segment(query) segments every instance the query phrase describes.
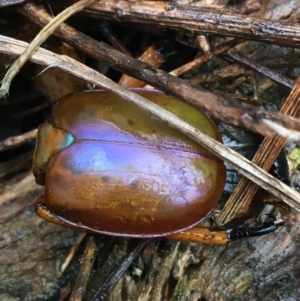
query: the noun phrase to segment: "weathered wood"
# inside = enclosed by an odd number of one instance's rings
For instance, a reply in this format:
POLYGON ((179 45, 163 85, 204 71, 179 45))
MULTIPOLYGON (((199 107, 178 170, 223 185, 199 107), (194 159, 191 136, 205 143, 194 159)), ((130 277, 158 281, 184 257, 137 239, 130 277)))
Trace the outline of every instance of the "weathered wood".
MULTIPOLYGON (((141 24, 144 26, 154 26, 158 24, 162 27, 183 31, 194 34, 213 34, 243 38, 299 48, 300 31, 299 26, 290 23, 273 20, 266 20, 255 18, 251 16, 243 16, 223 7, 196 6, 186 5, 179 5, 174 1, 139 1, 131 0, 130 2, 125 0, 107 0, 105 1, 96 1, 85 9, 89 16, 108 19, 120 22, 132 22, 137 25, 141 24)), ((67 1, 63 2, 64 6, 74 3, 74 0, 67 1)), ((57 6, 63 3, 57 2, 57 6)))
POLYGON ((11 180, 6 182, 3 181, 0 186, 0 219, 1 223, 0 242, 0 300, 48 300, 49 297, 57 296, 59 285, 65 285, 66 279, 59 281, 56 277, 57 270, 59 266, 64 259, 75 240, 76 232, 45 222, 34 213, 34 199, 42 193, 42 188, 36 185, 32 173, 29 173, 18 176, 11 180))

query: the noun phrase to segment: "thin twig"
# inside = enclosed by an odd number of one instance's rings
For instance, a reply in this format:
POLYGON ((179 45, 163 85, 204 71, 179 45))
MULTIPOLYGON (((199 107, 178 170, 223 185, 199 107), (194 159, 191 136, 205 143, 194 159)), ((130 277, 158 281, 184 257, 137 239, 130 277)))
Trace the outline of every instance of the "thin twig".
POLYGON ((102 33, 108 40, 113 47, 121 52, 128 54, 126 55, 131 55, 130 51, 127 48, 117 36, 114 32, 110 27, 110 24, 106 21, 104 21, 100 23, 100 28, 102 33))
POLYGON ((208 38, 204 35, 200 35, 196 37, 198 45, 199 45, 199 48, 204 52, 202 53, 208 54, 212 51, 211 50, 210 44, 208 38))
MULTIPOLYGON (((247 74, 246 68, 242 66, 239 64, 231 64, 223 67, 217 68, 215 68, 209 72, 207 72, 194 76, 189 82, 196 85, 200 85, 206 82, 217 82, 223 79, 234 78, 239 77, 241 81, 247 80, 246 79, 245 75, 247 74)), ((229 93, 225 93, 230 97, 236 99, 251 99, 251 97, 249 97, 239 94, 229 93)), ((236 83, 233 84, 236 85, 236 83)))
MULTIPOLYGON (((300 28, 298 24, 290 24, 285 21, 269 20, 264 20, 252 17, 234 13, 229 9, 205 6, 194 7, 189 5, 177 5, 172 1, 151 1, 131 0, 129 5, 128 0, 107 0, 103 1, 98 1, 89 6, 84 10, 89 16, 104 19, 108 19, 121 22, 129 22, 146 26, 154 26, 162 28, 168 28, 183 32, 192 33, 196 35, 209 33, 213 34, 266 42, 271 43, 298 48, 300 47, 300 28)), ((59 6, 74 2, 71 0, 58 3, 55 4, 59 6)))
POLYGON ((170 74, 175 76, 179 76, 189 71, 194 68, 198 67, 213 58, 231 49, 235 46, 244 42, 244 40, 238 39, 240 40, 234 39, 235 40, 232 39, 228 41, 219 45, 208 53, 206 53, 198 57, 192 61, 170 72, 170 74))
POLYGON ((57 277, 60 278, 66 269, 69 265, 71 261, 75 255, 75 254, 82 242, 85 237, 86 237, 87 233, 85 232, 81 232, 74 243, 68 255, 62 265, 57 277))
POLYGON ((249 67, 271 79, 278 83, 283 85, 291 89, 294 87, 295 83, 296 82, 292 80, 283 75, 276 72, 255 62, 256 61, 250 60, 248 59, 239 53, 235 51, 230 51, 225 54, 225 57, 228 57, 248 67, 249 67))
POLYGON ((24 133, 20 135, 10 137, 1 141, 0 142, 0 152, 3 151, 5 151, 9 149, 17 147, 28 141, 32 140, 36 138, 37 130, 38 129, 35 129, 28 132, 24 133))
POLYGON ((0 98, 5 97, 8 93, 11 82, 15 76, 30 57, 39 46, 58 28, 61 23, 62 23, 72 15, 83 9, 86 6, 90 4, 96 0, 82 0, 69 7, 59 14, 54 18, 45 26, 28 46, 24 52, 12 65, 5 75, 2 81, 0 89, 0 98))
MULTIPOLYGON (((244 40, 231 39, 226 42, 219 45, 209 53, 200 56, 194 60, 170 72, 173 76, 179 76, 189 71, 193 68, 199 67, 201 65, 212 58, 221 54, 225 57, 227 57, 244 65, 251 68, 257 72, 262 74, 278 83, 283 85, 291 89, 294 87, 295 81, 294 81, 279 73, 267 67, 265 67, 256 62, 245 57, 236 51, 232 50, 235 46, 244 42, 244 40)), ((193 48, 199 48, 195 45, 188 45, 193 48)), ((196 78, 191 82, 196 83, 196 78)))
POLYGON ((108 294, 124 274, 129 267, 132 262, 143 249, 150 240, 148 239, 143 239, 139 240, 136 246, 127 254, 123 256, 123 257, 107 279, 92 299, 91 301, 102 301, 106 299, 108 294))
POLYGON ((76 281, 73 288, 69 301, 81 301, 85 292, 86 288, 94 261, 97 255, 98 249, 97 245, 95 241, 94 235, 91 235, 87 244, 82 260, 76 281))

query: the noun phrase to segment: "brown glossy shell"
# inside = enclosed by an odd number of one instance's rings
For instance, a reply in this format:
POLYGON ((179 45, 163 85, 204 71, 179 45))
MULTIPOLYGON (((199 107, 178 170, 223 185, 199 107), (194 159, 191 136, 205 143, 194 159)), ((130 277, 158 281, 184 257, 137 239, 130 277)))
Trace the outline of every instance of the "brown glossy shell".
MULTIPOLYGON (((33 168, 39 183, 45 183, 45 194, 43 200, 48 210, 55 215, 63 218, 95 232, 121 236, 140 237, 161 236, 177 232, 190 227, 197 223, 213 209, 222 193, 225 180, 225 168, 222 162, 198 144, 145 111, 117 96, 104 92, 80 92, 63 98, 53 110, 51 122, 41 126, 38 135, 38 143, 35 155, 33 168)), ((171 97, 153 92, 140 92, 144 96, 174 113, 194 126, 220 141, 220 136, 215 125, 208 117, 186 104, 171 97)))

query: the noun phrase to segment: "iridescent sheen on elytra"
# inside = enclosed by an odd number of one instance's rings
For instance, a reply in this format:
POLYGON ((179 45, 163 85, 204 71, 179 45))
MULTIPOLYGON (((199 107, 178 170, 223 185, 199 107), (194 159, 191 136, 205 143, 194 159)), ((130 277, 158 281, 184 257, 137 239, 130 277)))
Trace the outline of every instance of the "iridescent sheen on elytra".
MULTIPOLYGON (((137 106, 115 95, 104 92, 81 92, 66 96, 53 108, 51 119, 40 126, 38 133, 37 146, 35 153, 33 171, 39 184, 45 185, 45 194, 37 201, 44 204, 51 213, 91 231, 119 236, 144 237, 162 236, 189 228, 196 224, 214 208, 223 190, 225 179, 225 168, 222 162, 208 151, 192 140, 137 106)), ((144 91, 138 93, 170 111, 200 130, 221 142, 221 139, 215 124, 206 116, 194 108, 174 98, 155 92, 144 91)))

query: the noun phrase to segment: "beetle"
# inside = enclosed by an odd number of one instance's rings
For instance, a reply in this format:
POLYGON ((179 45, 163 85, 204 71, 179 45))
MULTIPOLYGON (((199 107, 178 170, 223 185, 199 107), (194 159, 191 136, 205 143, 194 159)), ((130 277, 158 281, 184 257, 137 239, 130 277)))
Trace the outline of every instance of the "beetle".
MULTIPOLYGON (((37 214, 49 221, 61 225, 96 233, 127 237, 159 237, 163 236, 173 239, 182 239, 203 242, 223 244, 240 237, 261 235, 275 230, 277 225, 272 221, 250 229, 220 231, 216 234, 195 226, 214 209, 223 191, 226 179, 226 169, 222 161, 200 145, 134 104, 126 102, 121 98, 108 92, 79 92, 64 97, 54 105, 51 118, 39 127, 33 163, 33 171, 37 183, 45 186, 45 194, 38 198, 35 205, 37 214)), ((174 98, 154 91, 139 91, 138 93, 166 109, 218 141, 222 141, 218 128, 210 118, 193 107, 174 98)))

